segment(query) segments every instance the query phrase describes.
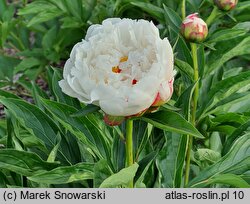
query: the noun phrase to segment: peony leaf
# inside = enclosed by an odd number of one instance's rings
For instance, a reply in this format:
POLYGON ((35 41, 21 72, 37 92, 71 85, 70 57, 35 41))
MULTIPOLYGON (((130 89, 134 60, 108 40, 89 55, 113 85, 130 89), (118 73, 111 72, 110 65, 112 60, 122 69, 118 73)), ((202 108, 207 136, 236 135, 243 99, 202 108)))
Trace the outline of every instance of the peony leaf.
POLYGON ((230 149, 234 141, 241 137, 242 137, 246 134, 245 133, 250 131, 250 120, 247 121, 236 129, 232 134, 228 136, 226 141, 223 146, 223 154, 226 154, 230 149))
POLYGON ((96 164, 95 162, 94 171, 94 187, 97 188, 98 188, 105 179, 112 175, 112 172, 107 161, 104 159, 99 160, 96 164))
POLYGON ((187 76, 188 76, 191 81, 193 81, 194 75, 194 71, 191 65, 190 65, 186 62, 176 58, 175 60, 175 64, 179 70, 185 74, 187 76))
POLYGON ((4 80, 9 79, 7 80, 12 80, 14 72, 14 67, 21 61, 15 58, 4 56, 1 55, 0 58, 0 80, 4 80))
POLYGON ((134 183, 135 181, 135 186, 139 186, 143 185, 143 181, 146 174, 147 173, 150 166, 152 164, 156 157, 157 153, 158 152, 152 152, 147 155, 141 160, 140 160, 138 164, 139 164, 139 166, 135 176, 134 183))
POLYGON ((38 67, 42 62, 38 59, 33 57, 29 58, 26 58, 21 61, 14 69, 14 71, 15 73, 22 72, 26 70, 34 67, 38 67))
POLYGON ((21 151, 10 149, 2 149, 4 150, 0 150, 0 163, 1 169, 4 169, 16 172, 17 173, 26 176, 30 176, 34 174, 36 174, 40 172, 52 170, 54 168, 58 167, 58 163, 46 162, 41 159, 38 155, 34 153, 21 151))
POLYGON ((165 20, 167 25, 170 25, 173 30, 178 33, 180 29, 180 24, 181 26, 182 21, 180 17, 175 11, 163 4, 164 10, 164 14, 165 20))
POLYGON ((81 109, 71 115, 71 117, 80 117, 85 116, 89 114, 97 111, 100 110, 100 107, 95 105, 90 104, 81 109))
POLYGON ((141 119, 143 120, 149 123, 150 123, 156 127, 161 129, 178 133, 182 134, 191 135, 198 138, 204 138, 204 136, 190 123, 186 120, 179 114, 175 112, 164 110, 165 111, 161 110, 163 111, 158 111, 158 112, 147 115, 146 115, 141 119))
POLYGON ((206 42, 207 43, 212 43, 228 40, 233 38, 237 38, 237 37, 245 35, 247 31, 243 29, 223 29, 225 30, 221 30, 212 34, 206 42))
POLYGON ((129 3, 140 8, 150 14, 151 16, 160 21, 164 21, 164 10, 161 8, 154 5, 150 3, 139 2, 137 1, 133 1, 129 3))
POLYGON ((100 184, 100 188, 113 188, 123 186, 127 186, 128 183, 134 178, 136 173, 139 166, 137 163, 132 164, 134 165, 128 167, 121 170, 117 173, 112 175, 103 181, 101 185, 100 184))
POLYGON ((7 107, 10 113, 13 114, 22 125, 27 128, 28 131, 35 135, 40 139, 45 142, 46 145, 49 150, 51 150, 55 144, 55 140, 58 129, 57 125, 45 114, 38 108, 37 107, 19 99, 9 98, 0 98, 0 102, 7 107))
POLYGON ((78 163, 78 164, 71 166, 69 166, 59 167, 47 172, 42 172, 44 173, 33 175, 35 176, 28 177, 29 180, 40 183, 49 184, 61 184, 70 183, 76 181, 81 181, 89 179, 93 179, 94 175, 93 172, 94 164, 88 163, 78 163))
POLYGON ((92 154, 98 155, 99 159, 104 157, 102 156, 107 154, 107 159, 110 159, 108 148, 110 144, 110 139, 108 134, 104 131, 106 127, 103 123, 100 124, 101 121, 95 116, 81 117, 71 117, 72 112, 73 113, 77 111, 74 107, 61 103, 44 99, 40 99, 46 108, 62 126, 68 130, 80 140, 84 144, 88 147, 87 150, 92 154))
MULTIPOLYGON (((214 176, 218 176, 222 174, 233 174, 240 175, 250 170, 250 133, 248 133, 236 140, 229 152, 227 154, 214 164, 208 167, 199 173, 199 175, 192 180, 189 184, 189 187, 204 187, 208 185, 207 181, 214 178, 214 176)), ((218 180, 217 181, 217 183, 221 183, 218 180)))
MULTIPOLYGON (((218 83, 214 84, 207 94, 207 95, 204 96, 203 101, 206 103, 203 103, 201 108, 198 113, 201 117, 205 117, 207 115, 216 112, 218 107, 227 103, 232 103, 234 99, 239 99, 248 98, 249 96, 248 92, 234 94, 235 92, 239 92, 239 90, 248 88, 249 87, 250 79, 250 71, 246 71, 241 73, 236 76, 230 77, 218 82, 218 83), (228 97, 231 100, 227 100, 228 97), (236 97, 239 95, 241 97, 236 97), (229 97, 234 97, 232 98, 229 97)), ((230 111, 225 109, 224 108, 225 112, 230 111)), ((228 107, 232 106, 232 104, 228 107)))
POLYGON ((186 137, 176 133, 172 133, 164 132, 165 136, 167 139, 166 145, 162 148, 158 155, 156 159, 157 168, 159 169, 161 183, 161 187, 168 188, 182 187, 181 186, 183 170, 183 169, 185 158, 187 139, 186 137))
MULTIPOLYGON (((48 115, 43 112, 37 107, 24 101, 19 99, 9 98, 1 98, 0 96, 0 102, 7 107, 8 111, 17 119, 19 123, 23 126, 33 135, 34 135, 44 142, 46 146, 47 150, 51 151, 56 143, 56 136, 59 130, 58 126, 57 125, 48 115)), ((68 161, 67 156, 66 156, 64 151, 60 148, 58 152, 58 157, 64 161, 68 161)))
POLYGON ((249 54, 250 52, 250 36, 244 38, 241 36, 234 41, 235 40, 231 39, 227 41, 221 41, 218 43, 217 43, 215 47, 216 51, 212 52, 211 53, 208 57, 209 60, 205 68, 205 75, 208 75, 214 73, 214 71, 220 67, 226 62, 234 57, 242 55, 249 54))
POLYGON ((232 174, 219 174, 211 178, 206 181, 207 185, 212 184, 224 184, 229 185, 234 187, 243 188, 250 188, 250 185, 240 176, 232 174))

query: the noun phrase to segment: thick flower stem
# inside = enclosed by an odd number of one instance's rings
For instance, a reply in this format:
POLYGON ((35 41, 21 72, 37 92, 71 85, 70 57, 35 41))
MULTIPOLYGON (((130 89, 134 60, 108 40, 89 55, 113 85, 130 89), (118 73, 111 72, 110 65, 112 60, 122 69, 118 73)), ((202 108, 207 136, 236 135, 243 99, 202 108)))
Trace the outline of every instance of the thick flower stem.
MULTIPOLYGON (((188 136, 188 145, 186 157, 186 161, 185 176, 185 185, 186 187, 189 181, 190 167, 190 162, 191 152, 193 144, 193 138, 192 136, 188 136)), ((195 82, 198 80, 199 76, 198 66, 197 51, 197 46, 195 43, 191 43, 191 48, 193 61, 194 73, 194 80, 195 82)), ((197 105, 199 93, 199 84, 197 84, 194 91, 193 98, 193 102, 192 115, 192 123, 195 127, 196 119, 196 115, 197 105)))
POLYGON ((181 10, 182 16, 183 21, 184 20, 186 16, 186 0, 182 0, 181 10))
POLYGON ((206 23, 208 27, 209 27, 214 20, 216 18, 217 18, 220 13, 217 7, 215 6, 212 11, 209 17, 207 18, 206 23))
MULTIPOLYGON (((128 167, 132 165, 133 165, 133 120, 129 119, 128 119, 126 123, 126 167, 128 167)), ((128 186, 129 188, 133 188, 133 180, 131 180, 128 186)))
MULTIPOLYGON (((193 61, 194 73, 194 82, 198 81, 199 77, 198 63, 197 52, 197 44, 193 43, 191 43, 191 48, 193 61)), ((199 94, 199 84, 197 84, 194 91, 193 100, 192 118, 192 120, 193 125, 195 125, 195 118, 197 107, 198 98, 199 94)))

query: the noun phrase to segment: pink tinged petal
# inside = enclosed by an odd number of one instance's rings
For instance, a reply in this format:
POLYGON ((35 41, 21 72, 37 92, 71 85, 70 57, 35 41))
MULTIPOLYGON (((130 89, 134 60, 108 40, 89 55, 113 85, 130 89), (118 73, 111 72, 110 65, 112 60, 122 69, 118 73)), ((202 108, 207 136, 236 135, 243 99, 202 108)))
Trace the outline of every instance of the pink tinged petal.
POLYGON ((160 106, 152 106, 148 109, 147 109, 146 113, 152 113, 158 111, 159 107, 160 106))
POLYGON ((170 80, 166 83, 166 82, 161 84, 161 86, 158 93, 157 94, 154 101, 151 106, 155 107, 156 106, 160 106, 164 104, 171 98, 173 91, 173 82, 174 80, 172 79, 170 80))
POLYGON ((193 21, 193 19, 198 17, 198 13, 193 13, 195 14, 191 14, 186 17, 188 19, 192 19, 193 21))

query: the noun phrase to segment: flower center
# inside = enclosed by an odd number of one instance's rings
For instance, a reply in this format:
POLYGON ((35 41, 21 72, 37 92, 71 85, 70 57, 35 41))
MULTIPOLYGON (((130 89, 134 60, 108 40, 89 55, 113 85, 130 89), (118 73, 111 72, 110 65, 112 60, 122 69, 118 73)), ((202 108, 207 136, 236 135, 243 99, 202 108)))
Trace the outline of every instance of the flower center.
POLYGON ((116 67, 112 67, 112 72, 116 73, 120 73, 122 70, 118 67, 120 66, 114 66, 116 67))
POLYGON ((132 80, 132 85, 135 85, 137 82, 137 80, 135 79, 132 80))
MULTIPOLYGON (((122 70, 120 69, 119 65, 112 67, 112 72, 117 73, 121 73, 122 70)), ((126 62, 128 59, 128 57, 126 56, 122 57, 121 56, 119 63, 126 62)))

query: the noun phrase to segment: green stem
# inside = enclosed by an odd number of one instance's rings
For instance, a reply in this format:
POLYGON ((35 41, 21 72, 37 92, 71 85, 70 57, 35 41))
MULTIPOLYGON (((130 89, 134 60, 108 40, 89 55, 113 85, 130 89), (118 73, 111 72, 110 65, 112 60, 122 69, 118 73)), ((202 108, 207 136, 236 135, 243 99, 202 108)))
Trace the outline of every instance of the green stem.
POLYGON ((182 20, 184 20, 186 16, 186 0, 182 0, 181 10, 182 16, 182 20))
MULTIPOLYGON (((126 167, 128 167, 132 165, 133 165, 133 120, 129 119, 128 119, 126 123, 126 167)), ((128 186, 129 188, 133 188, 133 180, 131 180, 128 186)))
MULTIPOLYGON (((188 138, 188 147, 186 157, 185 177, 185 185, 186 187, 189 181, 190 168, 190 164, 191 152, 193 144, 193 137, 189 135, 188 138)), ((195 43, 191 43, 191 48, 193 61, 194 73, 194 80, 195 82, 198 80, 199 76, 198 67, 197 50, 197 46, 195 43)), ((191 121, 194 126, 196 125, 196 115, 197 105, 199 93, 199 84, 197 84, 195 88, 193 96, 193 100, 192 117, 191 121)))
MULTIPOLYGON (((191 43, 191 48, 193 61, 194 73, 194 82, 198 81, 199 77, 198 63, 197 52, 197 45, 195 43, 191 43)), ((195 116, 197 108, 197 105, 199 93, 199 84, 197 84, 194 91, 193 100, 192 118, 192 120, 193 125, 195 125, 195 116)))
POLYGON ((207 18, 206 23, 208 27, 209 27, 214 20, 216 18, 217 18, 220 13, 217 7, 215 6, 212 11, 209 17, 207 18))

